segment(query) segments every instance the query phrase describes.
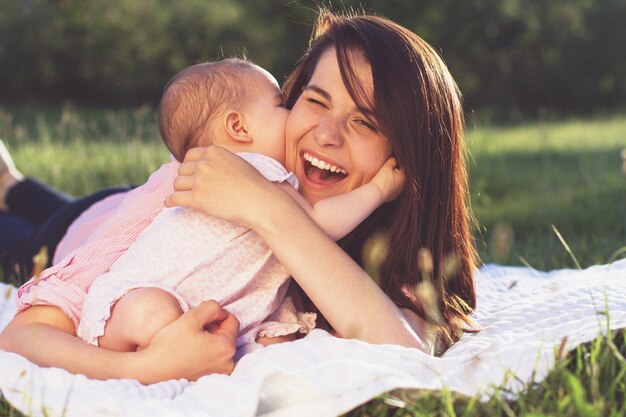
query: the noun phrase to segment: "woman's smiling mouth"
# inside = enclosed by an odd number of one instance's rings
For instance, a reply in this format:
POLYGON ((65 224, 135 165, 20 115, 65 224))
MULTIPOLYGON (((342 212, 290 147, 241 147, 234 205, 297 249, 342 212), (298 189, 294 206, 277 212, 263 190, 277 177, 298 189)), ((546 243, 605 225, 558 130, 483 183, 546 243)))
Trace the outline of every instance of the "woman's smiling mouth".
POLYGON ((341 181, 347 177, 347 170, 341 167, 327 161, 325 161, 307 152, 303 152, 302 155, 304 173, 307 179, 313 183, 319 185, 329 185, 337 183, 341 181))

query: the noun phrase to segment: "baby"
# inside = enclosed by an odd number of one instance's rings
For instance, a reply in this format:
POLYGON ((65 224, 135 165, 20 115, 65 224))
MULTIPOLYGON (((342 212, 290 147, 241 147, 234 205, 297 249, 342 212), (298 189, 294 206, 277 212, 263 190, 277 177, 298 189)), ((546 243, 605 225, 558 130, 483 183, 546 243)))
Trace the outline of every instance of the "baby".
MULTIPOLYGON (((89 343, 113 350, 132 351, 146 347, 156 332, 202 301, 213 298, 240 321, 240 329, 237 346, 253 343, 260 337, 277 337, 307 331, 314 327, 315 314, 298 314, 286 294, 290 274, 278 262, 264 242, 252 231, 187 208, 164 208, 139 237, 106 273, 95 279, 84 301, 76 334, 89 343)), ((181 162, 188 149, 199 146, 219 145, 237 153, 269 180, 289 193, 330 237, 337 240, 352 230, 400 187, 401 179, 393 190, 383 189, 389 176, 399 176, 390 159, 369 183, 354 190, 345 197, 322 200, 311 207, 297 191, 297 179, 283 167, 285 152, 285 125, 289 112, 284 106, 283 96, 275 79, 265 70, 245 60, 227 59, 222 61, 195 65, 180 72, 166 85, 159 110, 160 128, 162 138, 175 158, 181 162)), ((158 175, 158 170, 143 187, 149 189, 158 175)))

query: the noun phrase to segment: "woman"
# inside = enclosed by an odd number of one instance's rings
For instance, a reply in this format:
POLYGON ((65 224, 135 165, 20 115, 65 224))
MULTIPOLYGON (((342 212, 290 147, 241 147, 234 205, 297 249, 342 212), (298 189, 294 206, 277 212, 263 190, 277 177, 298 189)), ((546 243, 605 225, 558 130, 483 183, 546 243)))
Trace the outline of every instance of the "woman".
MULTIPOLYGON (((309 50, 286 83, 287 104, 292 110, 287 123, 287 166, 300 180, 302 193, 311 201, 348 191, 368 181, 392 153, 406 172, 407 187, 398 199, 382 207, 341 243, 344 252, 325 236, 289 198, 273 189, 238 158, 217 147, 189 151, 167 205, 187 205, 250 227, 261 235, 337 333, 373 343, 393 343, 432 352, 437 339, 443 347, 457 338, 459 328, 469 322, 467 315, 476 306, 472 274, 475 260, 467 211, 467 181, 463 150, 463 120, 458 91, 445 65, 431 47, 411 32, 387 20, 373 16, 342 17, 326 14, 318 21, 309 50), (362 248, 369 237, 381 229, 388 235, 388 255, 380 267, 380 287, 360 268, 362 248), (320 161, 345 168, 347 174, 330 173, 320 167, 320 161), (236 194, 217 188, 217 184, 237 180, 236 194), (446 256, 455 261, 454 276, 441 266, 446 256), (422 256, 427 248, 433 257, 422 256)), ((95 377, 107 377, 107 370, 81 362, 87 348, 64 331, 62 320, 48 309, 36 305, 17 315, 0 337, 0 348, 16 351, 40 364, 60 366, 95 377), (54 352, 67 352, 70 347, 77 358, 67 362, 51 353, 45 354, 18 341, 27 328, 46 332, 46 342, 55 337, 54 352)), ((127 377, 163 353, 181 354, 172 347, 183 338, 196 339, 204 324, 198 316, 185 322, 182 318, 157 334, 150 346, 141 352, 127 353, 124 358, 94 347, 89 353, 110 364, 124 360, 127 377)), ((201 375, 208 368, 192 344, 188 344, 187 358, 169 370, 168 376, 201 375), (197 357, 201 358, 198 368, 189 365, 197 357)), ((222 345, 232 334, 230 326, 219 327, 222 345)))

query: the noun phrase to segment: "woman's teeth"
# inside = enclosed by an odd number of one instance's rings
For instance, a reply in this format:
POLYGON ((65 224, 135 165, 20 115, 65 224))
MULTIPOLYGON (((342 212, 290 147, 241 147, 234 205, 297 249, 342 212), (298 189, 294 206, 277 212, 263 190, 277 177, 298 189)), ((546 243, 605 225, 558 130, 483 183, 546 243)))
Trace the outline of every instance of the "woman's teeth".
POLYGON ((305 152, 303 156, 305 160, 314 166, 320 169, 329 171, 333 173, 340 173, 347 176, 347 170, 343 169, 329 163, 321 160, 305 152))

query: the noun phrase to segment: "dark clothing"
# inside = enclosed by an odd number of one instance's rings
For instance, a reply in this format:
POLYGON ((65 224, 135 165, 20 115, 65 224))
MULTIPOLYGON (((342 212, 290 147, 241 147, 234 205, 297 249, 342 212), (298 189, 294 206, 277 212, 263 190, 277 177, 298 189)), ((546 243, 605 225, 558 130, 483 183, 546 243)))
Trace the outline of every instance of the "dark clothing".
POLYGON ((110 195, 131 190, 132 186, 115 187, 102 190, 91 195, 77 199, 68 196, 33 179, 27 179, 12 187, 8 192, 6 198, 6 204, 9 209, 8 213, 0 213, 0 259, 5 277, 15 273, 15 265, 19 265, 21 270, 18 279, 28 279, 29 272, 32 268, 32 259, 44 245, 48 250, 48 267, 51 262, 57 246, 65 234, 68 228, 77 217, 96 202, 101 200, 110 195))

